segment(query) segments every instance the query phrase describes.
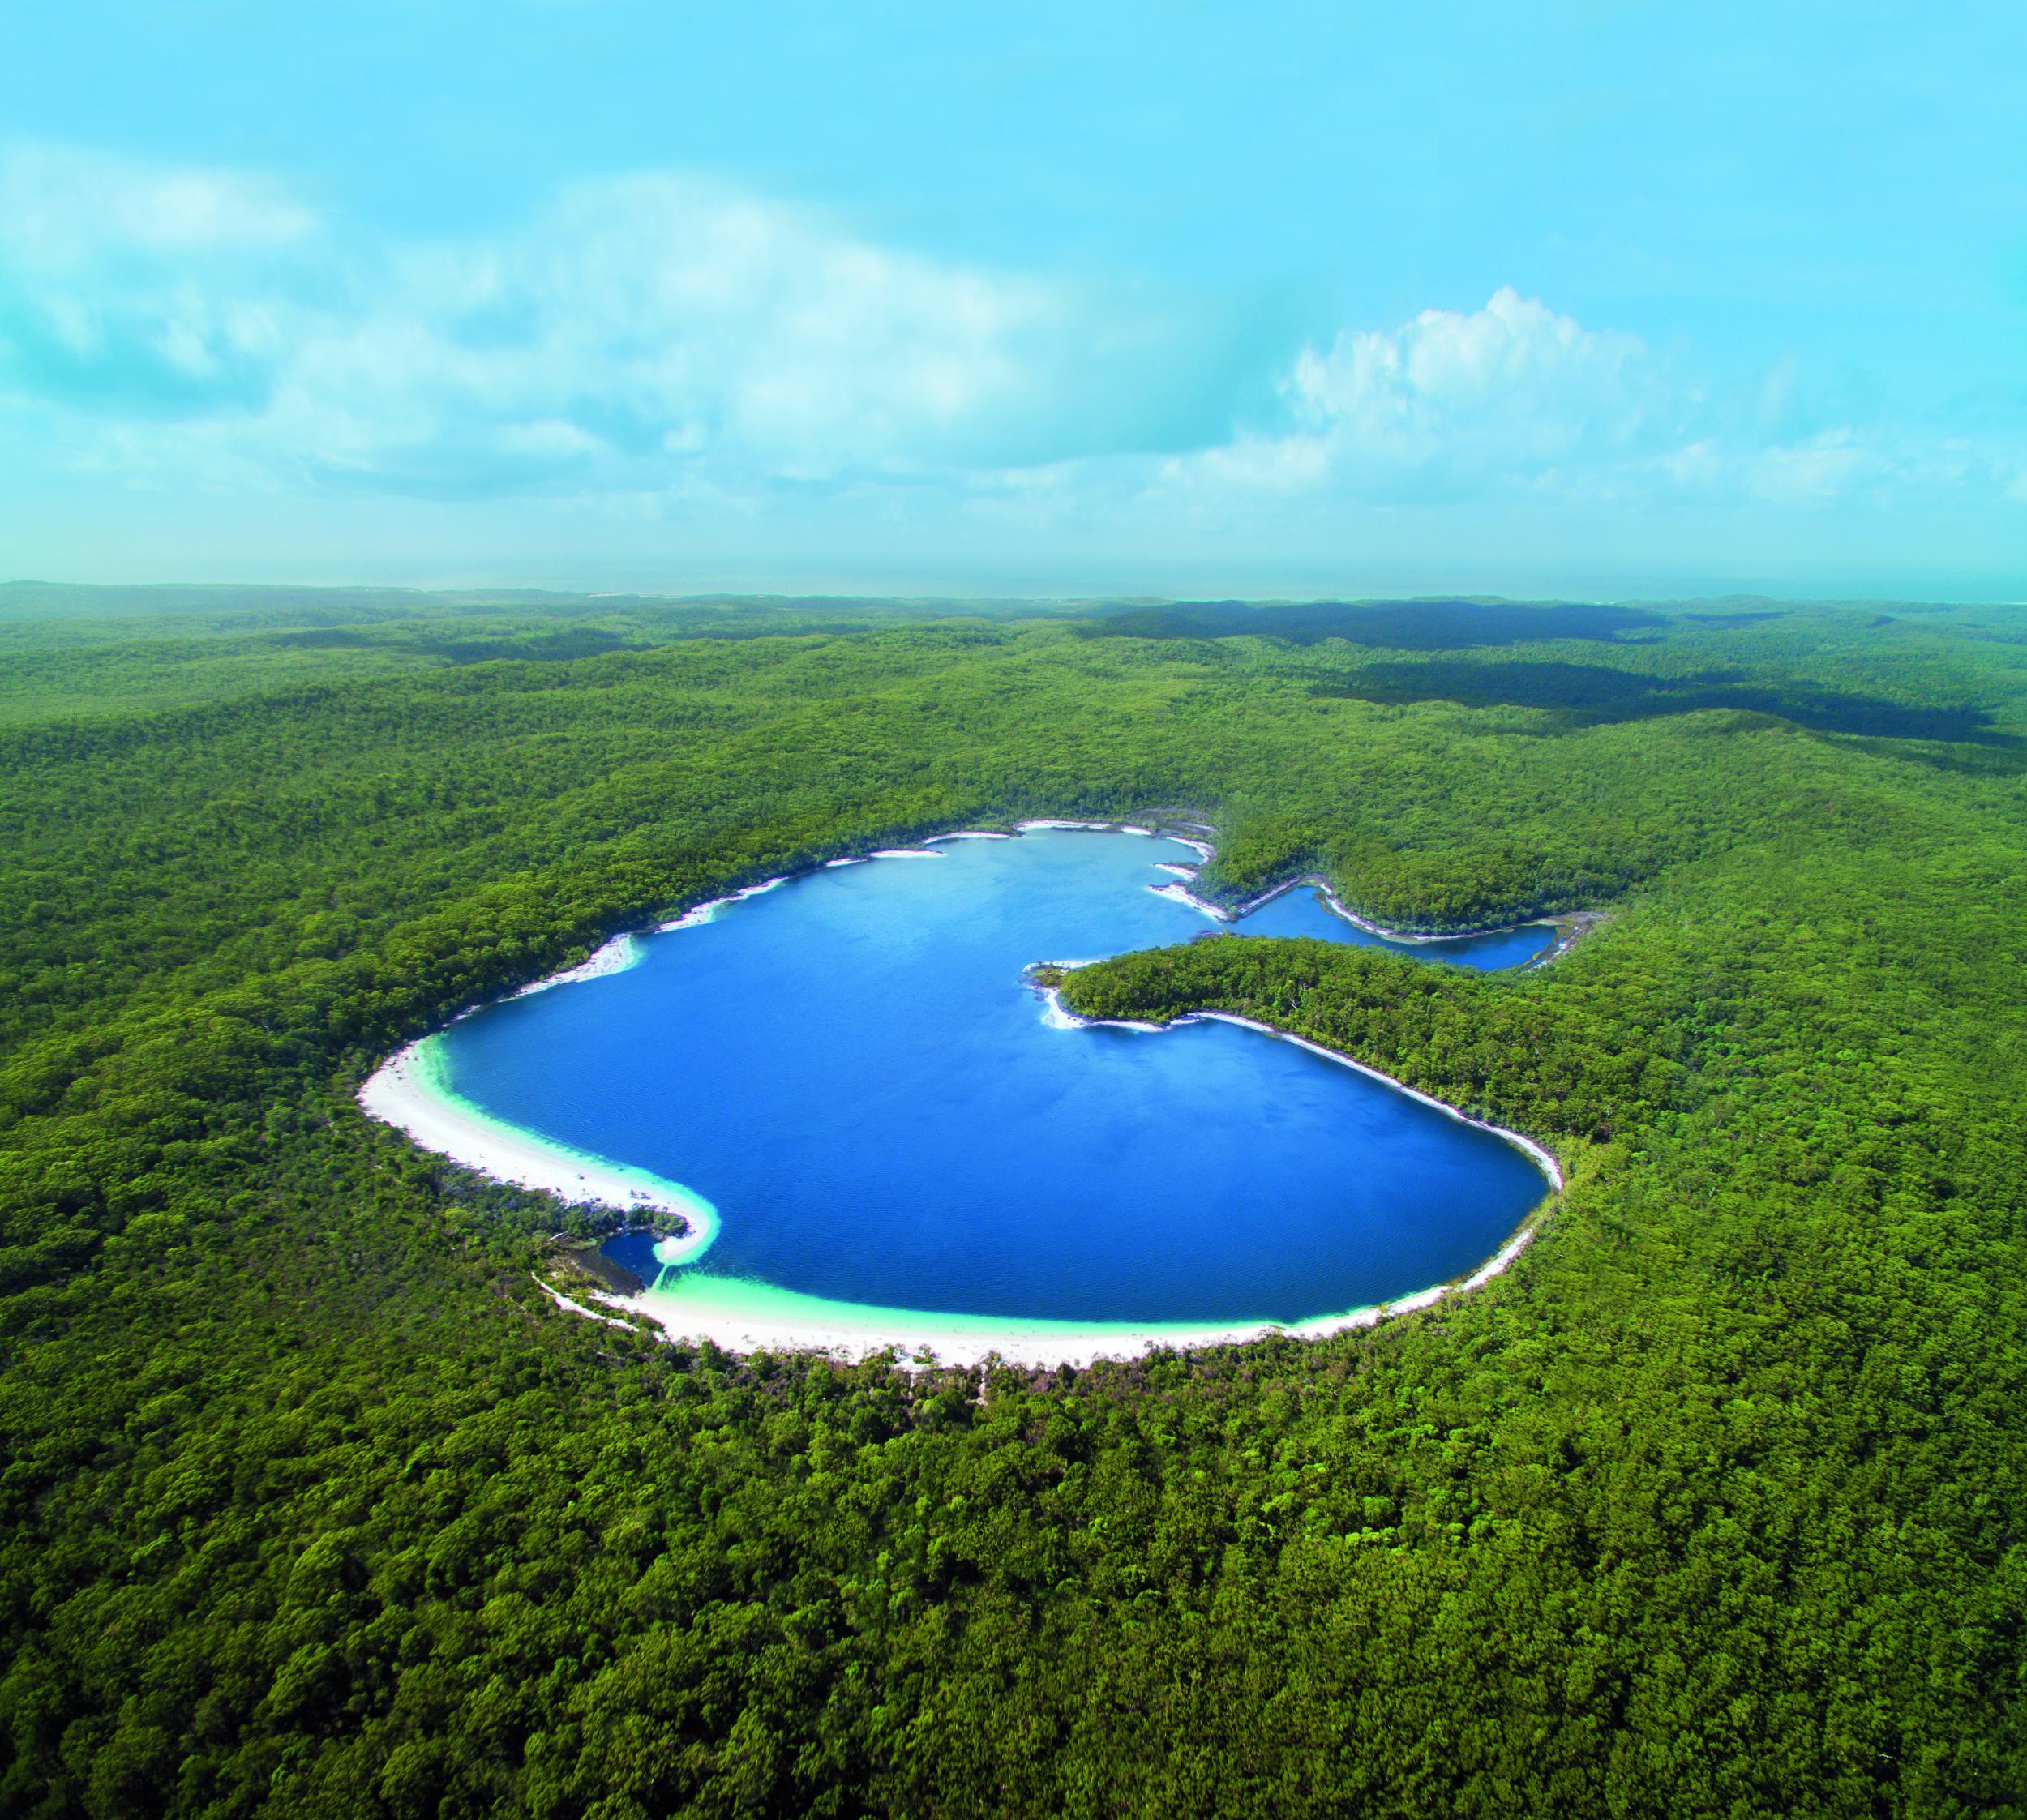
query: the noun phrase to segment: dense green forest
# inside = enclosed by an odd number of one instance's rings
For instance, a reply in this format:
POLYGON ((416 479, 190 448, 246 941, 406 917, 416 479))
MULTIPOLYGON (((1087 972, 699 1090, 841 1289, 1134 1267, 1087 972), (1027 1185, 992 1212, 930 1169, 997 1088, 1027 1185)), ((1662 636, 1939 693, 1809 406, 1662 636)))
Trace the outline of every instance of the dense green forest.
POLYGON ((1922 605, 1132 602, 1073 610, 903 603, 16 588, 0 605, 0 1813, 36 1817, 885 1814, 2027 1815, 2027 611, 1922 605), (1479 977, 1365 949, 1230 936, 1115 960, 1069 976, 1078 1009, 1147 1018, 1222 1006, 1298 1030, 1554 1145, 1572 1178, 1516 1267, 1481 1291, 1370 1330, 1037 1372, 724 1355, 560 1314, 539 1287, 558 1210, 426 1154, 357 1111, 357 1084, 396 1044, 649 917, 771 871, 993 816, 1199 814, 1223 831, 1210 885, 1235 893, 1318 870, 1361 911, 1430 930, 1588 908, 1598 927, 1545 970, 1479 977))

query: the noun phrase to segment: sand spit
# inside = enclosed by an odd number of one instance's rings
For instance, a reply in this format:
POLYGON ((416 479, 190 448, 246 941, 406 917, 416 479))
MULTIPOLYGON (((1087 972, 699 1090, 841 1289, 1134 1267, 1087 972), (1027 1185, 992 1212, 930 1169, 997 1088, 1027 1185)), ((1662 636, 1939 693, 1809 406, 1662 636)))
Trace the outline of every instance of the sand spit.
POLYGON ((1219 906, 1198 897, 1181 882, 1166 885, 1146 887, 1154 895, 1183 904, 1220 923, 1229 923, 1232 919, 1230 914, 1219 906))
POLYGON ((628 932, 612 938, 592 953, 584 962, 520 988, 512 996, 526 997, 555 987, 624 972, 637 965, 645 956, 636 936, 628 932))
POLYGON ((437 1038, 432 1034, 405 1047, 366 1081, 358 1098, 366 1113, 402 1131, 418 1144, 499 1181, 552 1194, 566 1203, 675 1214, 685 1222, 686 1232, 668 1243, 679 1248, 682 1260, 693 1259, 709 1248, 719 1231, 719 1216, 712 1204, 684 1185, 567 1146, 493 1118, 457 1094, 448 1076, 437 1038))
MULTIPOLYGON (((1148 887, 1155 894, 1181 902, 1228 927, 1236 927, 1244 919, 1290 892, 1305 886, 1314 886, 1331 913, 1361 930, 1390 943, 1404 945, 1438 944, 1484 934, 1504 933, 1535 925, 1521 923, 1492 929, 1438 933, 1400 931, 1375 923, 1348 909, 1320 876, 1307 875, 1279 885, 1231 910, 1197 895, 1187 887, 1200 877, 1202 867, 1158 861, 1155 867, 1177 880, 1174 884, 1148 887)), ((1549 952, 1527 963, 1528 966, 1541 966, 1566 950, 1575 936, 1559 933, 1560 939, 1549 952)), ((1209 862, 1212 850, 1203 844, 1169 833, 1166 837, 1193 847, 1209 862)))
POLYGON ((791 881, 788 876, 776 876, 725 897, 701 903, 678 917, 654 925, 652 933, 665 934, 701 926, 712 922, 721 910, 732 905, 769 893, 791 881))
POLYGON ((731 901, 728 898, 720 898, 699 905, 679 917, 656 924, 654 933, 665 934, 701 926, 712 921, 720 910, 731 901))

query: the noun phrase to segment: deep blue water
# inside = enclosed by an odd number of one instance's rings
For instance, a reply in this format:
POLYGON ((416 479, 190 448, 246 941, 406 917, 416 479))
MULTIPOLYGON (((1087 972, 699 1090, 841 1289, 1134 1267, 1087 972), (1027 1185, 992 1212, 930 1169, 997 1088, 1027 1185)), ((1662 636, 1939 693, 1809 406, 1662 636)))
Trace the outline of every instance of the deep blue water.
POLYGON ((945 846, 941 859, 894 859, 821 871, 727 909, 709 924, 644 938, 645 960, 631 970, 499 1003, 452 1027, 444 1046, 456 1091, 495 1117, 687 1185, 717 1205, 723 1231, 692 1270, 748 1278, 836 1300, 942 1312, 1097 1321, 1294 1321, 1362 1306, 1445 1280, 1485 1261, 1546 1192, 1541 1172, 1515 1148, 1288 1043, 1215 1022, 1150 1034, 1109 1028, 1055 1030, 1020 973, 1031 961, 1088 958, 1188 938, 1212 927, 1197 912, 1146 889, 1168 880, 1151 863, 1189 857, 1176 842, 1125 835, 1056 832, 945 846))

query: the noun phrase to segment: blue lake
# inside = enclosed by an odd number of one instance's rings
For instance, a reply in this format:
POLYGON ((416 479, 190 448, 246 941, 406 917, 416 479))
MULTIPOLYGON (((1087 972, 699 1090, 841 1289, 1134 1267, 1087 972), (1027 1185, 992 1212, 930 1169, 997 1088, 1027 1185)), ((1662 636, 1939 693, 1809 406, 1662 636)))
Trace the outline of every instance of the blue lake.
MULTIPOLYGON (((1261 1033, 1208 1021, 1157 1034, 1052 1027, 1022 968, 1187 940, 1212 927, 1200 912, 1148 889, 1173 881, 1154 863, 1193 858, 1178 842, 1124 834, 1055 831, 940 846, 940 859, 892 859, 822 871, 726 908, 709 923, 641 938, 636 966, 488 1006, 437 1038, 446 1086, 492 1120, 684 1185, 716 1205, 722 1227, 709 1250, 663 1284, 701 1294, 717 1279, 838 1303, 1007 1319, 1099 1323, 1292 1322, 1373 1304, 1468 1272, 1493 1253, 1547 1191, 1543 1174, 1518 1148, 1343 1066, 1261 1033)), ((1265 907, 1240 929, 1373 942, 1302 889, 1265 907)), ((1483 966, 1539 953, 1549 932, 1532 930, 1510 945, 1416 944, 1400 952, 1483 966)), ((652 1275, 645 1240, 616 1252, 652 1275)))

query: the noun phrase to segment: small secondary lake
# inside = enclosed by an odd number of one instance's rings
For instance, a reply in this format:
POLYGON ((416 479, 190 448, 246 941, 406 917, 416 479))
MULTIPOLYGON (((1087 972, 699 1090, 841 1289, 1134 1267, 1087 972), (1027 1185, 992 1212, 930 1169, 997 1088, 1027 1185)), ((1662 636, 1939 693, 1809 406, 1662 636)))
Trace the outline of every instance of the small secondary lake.
POLYGON ((1301 884, 1274 898, 1230 927, 1236 934, 1312 938, 1380 947, 1416 958, 1480 970, 1499 970, 1523 965, 1545 955, 1555 945, 1556 934, 1553 927, 1536 923, 1454 938, 1408 943, 1394 942, 1361 928, 1331 910, 1317 889, 1301 884))
MULTIPOLYGON (((1514 1145, 1290 1043, 1226 1024, 1201 1022, 1163 1033, 1054 1026, 1022 968, 1186 940, 1206 928, 1201 912, 1151 889, 1176 882, 1156 866, 1193 858, 1181 842, 1116 833, 1049 831, 939 845, 936 858, 892 858, 824 870, 726 906, 706 922, 639 939, 636 966, 487 1006, 431 1040, 435 1088, 496 1125, 684 1185, 716 1207, 718 1235, 697 1261, 662 1273, 657 1294, 699 1304, 763 1295, 799 1316, 929 1310, 975 1323, 1292 1323, 1367 1306, 1444 1281, 1484 1263, 1547 1191, 1541 1169, 1514 1145)), ((1371 942, 1302 890, 1239 926, 1371 942)), ((645 1240, 615 1253, 654 1273, 645 1240)), ((1459 948, 1468 964, 1490 965, 1493 949, 1459 948)), ((1516 958, 1539 951, 1549 932, 1531 931, 1516 958)), ((1402 950, 1433 959, 1450 944, 1402 950)))

